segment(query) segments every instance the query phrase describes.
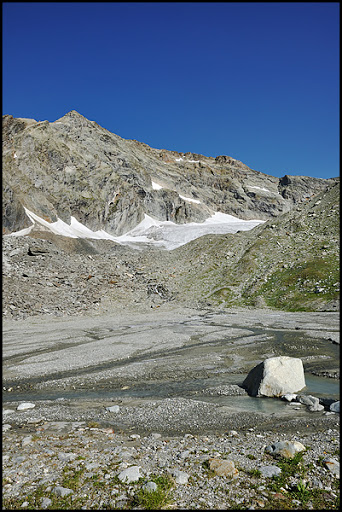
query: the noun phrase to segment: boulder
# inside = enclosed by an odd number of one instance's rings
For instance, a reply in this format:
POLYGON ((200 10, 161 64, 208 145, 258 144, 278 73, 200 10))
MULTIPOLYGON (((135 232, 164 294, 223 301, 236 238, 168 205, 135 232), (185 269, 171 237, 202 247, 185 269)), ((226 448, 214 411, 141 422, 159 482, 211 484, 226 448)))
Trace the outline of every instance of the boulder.
POLYGON ((269 358, 252 369, 244 381, 242 385, 251 396, 258 396, 279 397, 286 394, 298 392, 305 387, 305 380, 302 359, 285 356, 274 357, 269 358))

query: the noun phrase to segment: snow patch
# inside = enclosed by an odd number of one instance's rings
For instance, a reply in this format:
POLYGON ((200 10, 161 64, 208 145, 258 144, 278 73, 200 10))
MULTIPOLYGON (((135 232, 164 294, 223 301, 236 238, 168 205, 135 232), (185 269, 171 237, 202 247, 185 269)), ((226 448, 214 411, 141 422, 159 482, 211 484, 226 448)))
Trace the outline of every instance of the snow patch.
POLYGON ((180 194, 179 193, 179 197, 184 200, 188 202, 197 203, 195 204, 199 204, 202 203, 198 200, 190 198, 188 198, 180 194))
POLYGON ((159 190, 163 188, 162 186, 153 181, 152 182, 152 186, 153 190, 159 190))
POLYGON ((59 219, 53 223, 46 221, 26 208, 25 212, 33 224, 29 227, 8 236, 21 236, 29 234, 36 223, 44 227, 55 234, 75 238, 82 238, 110 240, 119 244, 132 246, 132 248, 139 249, 142 243, 162 247, 168 250, 172 250, 197 238, 207 234, 218 234, 235 233, 240 230, 249 230, 261 223, 266 222, 261 220, 250 220, 246 221, 230 215, 220 212, 216 212, 204 222, 200 223, 191 222, 186 224, 177 224, 171 221, 160 221, 145 214, 143 219, 136 227, 124 234, 119 236, 113 236, 102 229, 97 231, 93 231, 78 221, 75 217, 71 217, 70 225, 59 219))
MULTIPOLYGON (((271 193, 275 193, 266 188, 255 186, 249 186, 249 188, 256 189, 267 192, 271 193)), ((277 193, 278 195, 278 192, 274 192, 277 193)))

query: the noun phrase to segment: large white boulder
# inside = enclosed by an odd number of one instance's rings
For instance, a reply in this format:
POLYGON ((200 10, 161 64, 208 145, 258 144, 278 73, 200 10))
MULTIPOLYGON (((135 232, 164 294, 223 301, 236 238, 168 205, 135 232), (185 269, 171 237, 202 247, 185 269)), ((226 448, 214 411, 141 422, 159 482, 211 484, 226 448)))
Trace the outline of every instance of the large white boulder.
POLYGON ((251 396, 259 396, 278 397, 285 394, 298 392, 306 386, 305 381, 302 359, 284 356, 280 356, 267 359, 252 369, 244 381, 243 386, 251 396))

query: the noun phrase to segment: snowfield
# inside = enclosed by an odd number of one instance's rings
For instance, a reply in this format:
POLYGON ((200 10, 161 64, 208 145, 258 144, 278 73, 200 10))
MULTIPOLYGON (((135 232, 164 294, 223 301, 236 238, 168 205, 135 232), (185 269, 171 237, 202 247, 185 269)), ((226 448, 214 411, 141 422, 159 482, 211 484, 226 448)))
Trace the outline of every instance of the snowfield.
POLYGON ((93 231, 78 221, 75 217, 71 217, 70 225, 59 219, 53 223, 46 221, 26 208, 25 211, 32 223, 30 227, 24 229, 10 234, 9 236, 21 236, 28 235, 36 224, 39 227, 50 231, 55 234, 75 238, 101 239, 110 240, 122 245, 127 245, 137 249, 146 244, 158 246, 168 250, 172 250, 204 235, 211 234, 219 234, 236 233, 237 231, 250 230, 261 223, 266 222, 261 220, 243 220, 233 216, 219 212, 216 212, 202 223, 196 223, 192 222, 185 224, 177 224, 171 221, 160 221, 151 217, 146 214, 143 220, 135 228, 120 236, 113 236, 103 230, 93 231))

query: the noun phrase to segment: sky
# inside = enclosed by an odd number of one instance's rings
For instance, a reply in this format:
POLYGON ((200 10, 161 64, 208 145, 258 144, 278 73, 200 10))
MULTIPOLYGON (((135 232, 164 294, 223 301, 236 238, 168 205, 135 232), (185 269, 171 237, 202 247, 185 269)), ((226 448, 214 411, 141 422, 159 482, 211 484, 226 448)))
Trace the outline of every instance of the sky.
POLYGON ((126 139, 135 139, 154 148, 196 153, 212 157, 227 154, 254 169, 280 178, 286 174, 326 178, 339 177, 339 2, 218 2, 76 2, 3 2, 3 114, 53 122, 71 110, 75 110, 110 131, 126 139))

